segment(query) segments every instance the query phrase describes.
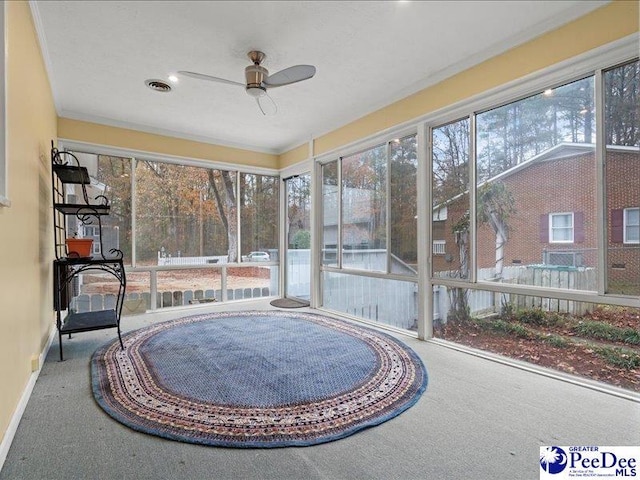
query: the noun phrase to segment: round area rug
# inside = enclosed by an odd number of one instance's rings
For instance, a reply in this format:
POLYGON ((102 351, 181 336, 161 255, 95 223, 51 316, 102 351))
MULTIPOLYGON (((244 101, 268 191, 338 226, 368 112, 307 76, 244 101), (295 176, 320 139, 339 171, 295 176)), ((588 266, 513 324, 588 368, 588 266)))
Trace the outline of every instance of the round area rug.
POLYGON ((154 325, 123 335, 124 351, 116 340, 96 350, 91 361, 92 388, 96 401, 113 418, 138 431, 175 440, 200 444, 230 447, 263 447, 305 446, 336 440, 390 419, 412 406, 426 389, 427 373, 420 359, 409 347, 387 334, 316 314, 274 311, 260 312, 233 312, 193 316, 154 325))

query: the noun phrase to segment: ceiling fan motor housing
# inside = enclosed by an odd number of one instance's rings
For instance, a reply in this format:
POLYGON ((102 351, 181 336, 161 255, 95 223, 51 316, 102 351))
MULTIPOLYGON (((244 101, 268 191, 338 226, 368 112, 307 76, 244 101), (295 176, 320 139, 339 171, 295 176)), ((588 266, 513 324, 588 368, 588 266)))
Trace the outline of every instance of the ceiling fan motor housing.
POLYGON ((268 70, 257 64, 246 66, 245 70, 246 86, 246 90, 248 94, 254 97, 258 97, 263 96, 266 92, 266 88, 262 84, 264 78, 268 76, 268 70))

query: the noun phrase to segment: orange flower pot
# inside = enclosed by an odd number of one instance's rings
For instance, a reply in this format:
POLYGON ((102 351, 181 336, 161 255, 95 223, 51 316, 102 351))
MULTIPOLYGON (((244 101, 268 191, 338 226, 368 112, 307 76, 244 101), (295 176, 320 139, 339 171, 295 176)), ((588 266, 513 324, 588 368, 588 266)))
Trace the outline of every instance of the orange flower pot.
POLYGON ((67 255, 69 258, 82 257, 87 257, 91 256, 93 239, 88 238, 67 238, 66 241, 67 251, 67 255))

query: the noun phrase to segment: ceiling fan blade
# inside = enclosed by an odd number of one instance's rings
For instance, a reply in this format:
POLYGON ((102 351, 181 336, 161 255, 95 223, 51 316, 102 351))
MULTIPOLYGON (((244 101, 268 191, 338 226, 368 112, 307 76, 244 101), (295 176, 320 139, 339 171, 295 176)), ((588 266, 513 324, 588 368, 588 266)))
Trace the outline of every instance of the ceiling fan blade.
POLYGON ((264 86, 272 88, 287 85, 312 78, 316 72, 316 68, 311 65, 296 65, 267 76, 262 82, 264 86))
POLYGON ((178 71, 178 74, 190 77, 197 79, 216 82, 223 83, 240 86, 244 88, 246 84, 212 76, 188 71, 178 71))
POLYGON ((271 116, 277 114, 277 106, 274 101, 266 92, 263 96, 256 97, 256 101, 263 115, 267 116, 271 116))

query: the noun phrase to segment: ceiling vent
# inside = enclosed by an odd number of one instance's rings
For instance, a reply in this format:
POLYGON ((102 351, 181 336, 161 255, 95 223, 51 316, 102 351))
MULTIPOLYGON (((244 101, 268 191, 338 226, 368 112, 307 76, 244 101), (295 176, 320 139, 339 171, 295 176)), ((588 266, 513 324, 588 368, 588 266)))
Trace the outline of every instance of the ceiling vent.
POLYGON ((162 92, 170 92, 172 89, 170 85, 160 80, 154 79, 150 79, 145 81, 145 85, 151 89, 155 91, 162 92))

